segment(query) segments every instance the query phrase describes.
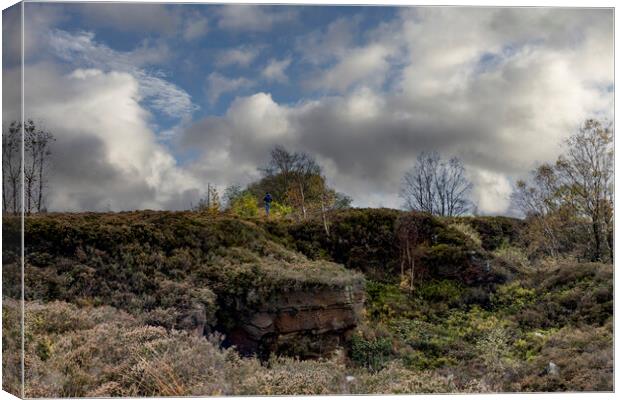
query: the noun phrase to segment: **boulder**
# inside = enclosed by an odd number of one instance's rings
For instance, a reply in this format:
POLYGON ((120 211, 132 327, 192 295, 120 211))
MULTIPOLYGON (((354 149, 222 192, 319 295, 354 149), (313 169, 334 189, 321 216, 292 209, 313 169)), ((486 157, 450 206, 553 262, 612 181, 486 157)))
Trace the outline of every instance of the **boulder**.
POLYGON ((558 366, 553 362, 549 362, 549 363, 545 369, 545 372, 546 374, 555 376, 559 375, 560 370, 558 366))

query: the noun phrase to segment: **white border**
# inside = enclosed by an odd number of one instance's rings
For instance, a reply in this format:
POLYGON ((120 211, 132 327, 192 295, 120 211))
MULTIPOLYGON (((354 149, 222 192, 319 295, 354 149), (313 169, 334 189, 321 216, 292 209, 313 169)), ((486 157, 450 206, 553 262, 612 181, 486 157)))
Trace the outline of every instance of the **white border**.
MULTIPOLYGON (((261 1, 243 0, 218 1, 172 0, 95 1, 61 0, 25 0, 29 2, 59 2, 70 3, 97 2, 124 3, 128 2, 143 3, 185 3, 208 4, 238 3, 243 4, 338 5, 421 6, 471 6, 494 7, 557 7, 614 8, 614 83, 618 66, 615 62, 615 51, 618 41, 618 34, 615 28, 615 2, 607 0, 592 0, 588 1, 580 0, 571 1, 561 0, 520 1, 510 0, 497 1, 435 0, 413 1, 393 0, 389 1, 341 0, 336 1, 318 0, 309 1, 297 0, 280 1, 266 0, 261 1)), ((470 394, 420 395, 362 395, 369 398, 430 400, 440 398, 479 398, 492 399, 515 398, 556 400, 563 399, 615 399, 615 393, 547 393, 543 394, 515 393, 513 394, 470 394)), ((619 347, 616 343, 618 328, 618 318, 614 318, 614 391, 619 387, 619 376, 616 372, 616 361, 620 355, 619 347)), ((340 399, 355 400, 361 396, 341 395, 337 396, 319 396, 325 399, 340 399)), ((618 298, 615 295, 619 280, 614 267, 614 317, 618 298)), ((1 0, 3 10, 17 3, 15 0, 1 0)), ((0 390, 0 399, 16 399, 13 395, 0 390)), ((23 75, 23 56, 22 59, 22 119, 24 118, 23 75)), ((279 397, 297 399, 319 397, 317 396, 279 396, 279 397)), ((267 396, 252 396, 253 399, 266 400, 274 398, 267 396)), ((24 39, 23 34, 24 19, 22 2, 22 52, 24 39)), ((615 217, 614 232, 618 232, 620 224, 615 217)), ((614 241, 614 252, 618 255, 618 241, 614 241)), ((616 110, 615 93, 614 89, 614 131, 616 110)), ((616 174, 614 182, 616 189, 620 180, 616 174)), ((188 397, 165 397, 164 399, 184 399, 188 397)), ((243 399, 243 397, 236 397, 230 396, 225 399, 243 399)), ((615 154, 618 155, 618 145, 615 141, 615 154)), ((23 272, 22 274, 22 302, 23 300, 23 272)), ((0 73, 0 91, 2 84, 2 78, 0 73)), ((23 326, 23 302, 22 304, 22 328, 23 326)), ((614 172, 616 164, 617 155, 614 161, 614 172)), ((0 304, 2 289, 0 284, 0 304)), ((2 34, 0 30, 0 44, 2 39, 2 34)), ((0 95, 0 107, 3 101, 0 95)), ((2 58, 0 53, 0 66, 2 58)), ((0 229, 0 240, 2 234, 0 229)))

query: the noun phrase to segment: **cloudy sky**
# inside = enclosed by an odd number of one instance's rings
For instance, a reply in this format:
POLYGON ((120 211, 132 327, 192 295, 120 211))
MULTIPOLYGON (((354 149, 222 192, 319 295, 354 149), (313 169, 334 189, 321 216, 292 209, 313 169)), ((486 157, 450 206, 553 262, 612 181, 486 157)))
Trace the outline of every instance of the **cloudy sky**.
MULTIPOLYGON (((444 157, 460 156, 475 187, 472 197, 481 212, 493 214, 509 213, 509 197, 515 180, 526 175, 537 163, 554 159, 561 150, 559 143, 587 117, 611 118, 613 111, 613 14, 611 9, 369 7, 83 4, 25 3, 25 114, 56 135, 48 204, 51 210, 187 209, 203 195, 208 181, 222 189, 230 184, 246 184, 260 177, 257 168, 265 164, 274 144, 313 154, 322 166, 331 185, 353 197, 355 206, 401 207, 398 192, 401 178, 421 151, 438 150, 444 157)), ((3 123, 19 116, 10 103, 20 89, 18 17, 12 10, 3 13, 3 123)))

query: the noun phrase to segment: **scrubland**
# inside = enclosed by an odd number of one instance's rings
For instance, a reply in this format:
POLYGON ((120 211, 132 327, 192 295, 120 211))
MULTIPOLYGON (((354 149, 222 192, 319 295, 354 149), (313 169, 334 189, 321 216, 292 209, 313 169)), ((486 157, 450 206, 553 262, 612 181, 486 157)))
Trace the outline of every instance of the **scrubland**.
MULTIPOLYGON (((25 395, 29 397, 235 395, 584 391, 613 391, 613 265, 588 262, 569 256, 550 258, 532 257, 522 234, 526 221, 500 217, 440 218, 385 209, 349 209, 331 214, 329 236, 320 221, 249 218, 191 212, 144 212, 97 214, 50 214, 26 218, 25 315, 25 395), (275 295, 300 290, 341 290, 362 286, 366 300, 357 325, 341 345, 318 356, 282 352, 242 355, 225 339, 239 312, 270 301, 275 295), (403 236, 412 249, 405 257, 403 236)), ((3 267, 3 387, 10 392, 20 393, 20 313, 18 220, 5 217, 3 267)))

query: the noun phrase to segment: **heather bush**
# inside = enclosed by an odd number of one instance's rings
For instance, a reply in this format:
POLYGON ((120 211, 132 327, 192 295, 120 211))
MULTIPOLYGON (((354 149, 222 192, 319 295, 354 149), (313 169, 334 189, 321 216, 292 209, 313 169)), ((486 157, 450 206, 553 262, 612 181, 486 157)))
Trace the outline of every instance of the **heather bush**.
POLYGON ((481 246, 482 242, 480 237, 478 233, 472 226, 465 223, 454 223, 449 225, 451 228, 455 229, 467 237, 477 246, 481 246))
POLYGON ((22 346, 21 313, 21 309, 20 302, 9 298, 3 298, 2 309, 2 389, 17 396, 22 395, 22 386, 21 382, 22 368, 21 350, 22 346))
MULTIPOLYGON (((222 349, 219 336, 204 337, 191 335, 185 332, 144 325, 128 314, 108 307, 82 309, 71 304, 56 302, 47 304, 26 302, 27 327, 26 360, 27 364, 26 397, 188 396, 241 395, 295 395, 357 393, 399 393, 446 392, 454 389, 449 380, 437 374, 413 372, 396 363, 389 363, 379 372, 357 369, 347 370, 344 352, 338 351, 327 359, 305 360, 274 356, 262 364, 257 358, 242 358, 232 349, 222 349)), ((5 306, 5 322, 14 323, 17 316, 10 314, 18 308, 18 303, 9 301, 5 306)))
POLYGON ((231 394, 238 395, 319 395, 342 393, 346 393, 345 370, 342 358, 337 354, 330 359, 310 360, 298 360, 290 358, 273 358, 263 367, 256 359, 238 360, 230 367, 230 378, 232 383, 231 394))
POLYGON ((364 373, 357 377, 351 386, 351 393, 356 394, 365 394, 369 393, 380 394, 407 394, 414 393, 418 394, 427 393, 447 393, 456 391, 457 389, 451 382, 449 378, 430 372, 421 372, 409 370, 397 362, 392 362, 375 374, 364 373))
MULTIPOLYGON (((179 212, 137 212, 110 214, 57 214, 27 217, 25 334, 26 397, 103 396, 259 395, 613 390, 613 265, 597 263, 580 263, 572 259, 527 259, 519 241, 520 221, 493 217, 436 218, 429 215, 388 210, 350 210, 329 213, 331 232, 327 236, 320 221, 293 222, 282 218, 269 219, 179 212), (214 331, 231 332, 239 322, 240 311, 252 313, 276 298, 297 291, 351 291, 366 287, 364 318, 335 353, 306 351, 311 336, 285 343, 279 356, 243 357, 214 331), (399 285, 402 251, 398 230, 404 226, 420 227, 415 243, 416 275, 413 284, 399 285), (300 355, 314 359, 285 358, 282 354, 300 355)), ((8 298, 3 305, 3 387, 19 393, 20 360, 19 302, 8 298)), ((16 252, 3 253, 5 296, 19 297, 20 270, 16 252)), ((9 222, 3 229, 11 237, 20 225, 9 222)))
POLYGON ((612 325, 610 321, 605 326, 594 328, 590 327, 582 329, 581 328, 565 327, 545 338, 540 345, 540 350, 536 356, 530 357, 530 361, 524 364, 520 372, 519 379, 510 386, 512 390, 531 391, 613 391, 613 351, 612 344, 613 340, 612 325), (551 362, 557 366, 559 372, 555 373, 550 372, 548 367, 551 362))

